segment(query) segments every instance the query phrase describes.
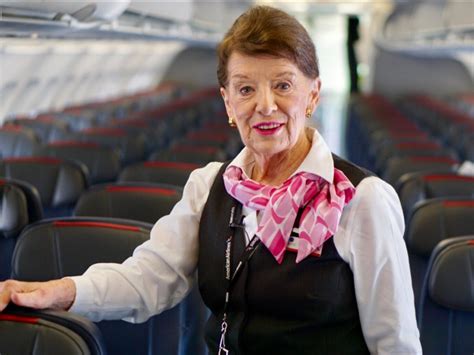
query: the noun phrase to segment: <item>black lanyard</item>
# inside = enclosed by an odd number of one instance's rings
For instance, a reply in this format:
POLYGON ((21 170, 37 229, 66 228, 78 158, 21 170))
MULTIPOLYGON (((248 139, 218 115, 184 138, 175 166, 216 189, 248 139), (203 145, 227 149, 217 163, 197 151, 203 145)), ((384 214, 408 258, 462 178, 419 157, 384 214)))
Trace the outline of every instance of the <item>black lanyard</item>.
POLYGON ((232 245, 236 228, 246 228, 243 224, 235 222, 234 213, 235 215, 235 207, 232 207, 230 221, 229 225, 232 231, 226 242, 225 259, 225 278, 227 283, 227 287, 225 295, 225 299, 223 311, 223 317, 221 325, 221 338, 220 338, 218 355, 222 355, 229 354, 229 350, 226 347, 225 342, 225 338, 228 325, 227 320, 227 313, 229 305, 231 289, 238 277, 241 273, 245 264, 249 261, 254 254, 260 244, 260 240, 256 235, 252 238, 242 254, 238 263, 233 273, 231 271, 231 259, 232 245))

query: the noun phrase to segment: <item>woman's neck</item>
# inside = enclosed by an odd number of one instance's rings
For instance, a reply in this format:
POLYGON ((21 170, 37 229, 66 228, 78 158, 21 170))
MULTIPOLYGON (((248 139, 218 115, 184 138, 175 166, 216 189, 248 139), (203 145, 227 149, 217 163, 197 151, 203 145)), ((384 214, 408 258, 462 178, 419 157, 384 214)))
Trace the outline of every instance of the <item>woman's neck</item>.
POLYGON ((269 157, 264 155, 254 154, 255 161, 255 165, 252 172, 252 179, 263 184, 275 186, 279 186, 292 175, 301 164, 307 155, 311 148, 311 141, 305 133, 304 136, 290 149, 269 157))

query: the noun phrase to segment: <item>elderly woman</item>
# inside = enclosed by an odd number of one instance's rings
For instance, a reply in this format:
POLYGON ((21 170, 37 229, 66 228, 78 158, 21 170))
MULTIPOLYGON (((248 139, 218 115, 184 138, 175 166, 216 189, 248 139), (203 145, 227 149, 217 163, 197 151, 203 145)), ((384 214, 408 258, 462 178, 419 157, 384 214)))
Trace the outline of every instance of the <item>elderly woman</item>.
POLYGON ((321 84, 314 45, 306 31, 294 18, 279 10, 260 6, 252 8, 238 18, 219 46, 218 77, 230 124, 238 129, 245 147, 231 163, 213 163, 192 173, 184 189, 183 197, 170 214, 160 219, 153 228, 150 240, 138 248, 124 264, 95 264, 82 276, 41 283, 24 283, 9 281, 1 286, 0 309, 10 301, 22 305, 68 309, 96 320, 116 318, 141 321, 180 302, 192 287, 197 269, 200 291, 205 302, 212 312, 206 330, 207 343, 212 353, 249 354, 421 354, 407 256, 402 237, 404 227, 402 214, 397 196, 389 185, 356 166, 333 155, 317 131, 305 126, 318 104, 321 84))

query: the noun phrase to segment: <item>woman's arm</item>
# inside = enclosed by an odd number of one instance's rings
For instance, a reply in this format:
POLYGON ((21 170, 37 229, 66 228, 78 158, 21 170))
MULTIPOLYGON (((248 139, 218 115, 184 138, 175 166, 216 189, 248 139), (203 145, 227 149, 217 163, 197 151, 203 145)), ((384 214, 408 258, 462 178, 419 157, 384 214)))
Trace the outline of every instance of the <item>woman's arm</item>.
MULTIPOLYGON (((93 265, 83 275, 53 281, 53 283, 21 283, 23 288, 29 292, 39 285, 40 287, 32 299, 39 308, 49 307, 59 302, 61 309, 66 309, 72 304, 70 311, 83 315, 95 321, 106 319, 122 319, 133 322, 143 322, 151 316, 172 307, 181 301, 191 289, 196 271, 198 252, 198 231, 201 214, 208 197, 209 190, 222 163, 210 163, 204 168, 198 169, 192 173, 184 189, 182 198, 173 209, 171 213, 157 221, 151 232, 150 239, 135 249, 133 255, 121 264, 103 263, 93 265), (62 291, 67 282, 74 294, 63 300, 62 291)), ((0 294, 0 306, 10 300, 16 303, 17 295, 8 291, 0 294)), ((16 281, 8 281, 7 285, 11 286, 16 281)))
POLYGON ((398 197, 392 187, 376 177, 365 178, 358 186, 355 197, 349 206, 341 221, 341 232, 336 234, 336 244, 341 255, 350 265, 354 275, 355 290, 361 323, 365 339, 371 353, 382 354, 422 354, 415 314, 413 293, 407 251, 403 238, 404 228, 403 215, 398 197))

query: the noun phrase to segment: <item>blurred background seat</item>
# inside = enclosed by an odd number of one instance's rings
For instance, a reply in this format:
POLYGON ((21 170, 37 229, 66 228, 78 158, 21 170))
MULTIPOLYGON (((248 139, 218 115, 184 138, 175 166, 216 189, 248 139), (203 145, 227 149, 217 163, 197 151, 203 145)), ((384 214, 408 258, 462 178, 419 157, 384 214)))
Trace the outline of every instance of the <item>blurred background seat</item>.
POLYGON ((41 200, 45 217, 64 216, 72 215, 72 210, 80 195, 88 187, 88 171, 86 166, 78 162, 66 161, 58 159, 46 157, 33 157, 29 158, 12 158, 0 160, 0 177, 15 179, 26 182, 34 186, 38 190, 41 200))

